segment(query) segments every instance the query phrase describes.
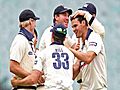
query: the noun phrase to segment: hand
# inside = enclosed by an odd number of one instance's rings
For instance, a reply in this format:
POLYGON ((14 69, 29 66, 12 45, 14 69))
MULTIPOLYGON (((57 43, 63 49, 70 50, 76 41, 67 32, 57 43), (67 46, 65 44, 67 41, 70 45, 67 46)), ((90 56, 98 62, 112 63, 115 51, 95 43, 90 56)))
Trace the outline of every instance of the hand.
POLYGON ((44 85, 45 79, 43 75, 39 77, 41 78, 38 79, 38 84, 43 85, 44 85))
POLYGON ((70 16, 74 18, 79 15, 83 16, 87 13, 89 13, 87 11, 79 10, 78 10, 72 14, 72 15, 70 16))
POLYGON ((38 80, 38 84, 43 85, 44 85, 45 80, 44 73, 45 72, 41 71, 42 76, 40 76, 40 78, 38 80))
POLYGON ((74 47, 75 50, 79 50, 80 46, 80 38, 78 38, 78 42, 77 43, 74 47))
POLYGON ((79 50, 80 46, 79 42, 78 45, 77 43, 74 47, 75 50, 79 50))
POLYGON ((80 63, 80 68, 81 68, 87 64, 83 62, 81 60, 80 63))
POLYGON ((13 87, 17 86, 17 78, 15 77, 13 77, 11 81, 11 84, 13 87))
POLYGON ((85 11, 81 10, 79 10, 75 12, 74 18, 79 15, 84 16, 85 15, 85 11))

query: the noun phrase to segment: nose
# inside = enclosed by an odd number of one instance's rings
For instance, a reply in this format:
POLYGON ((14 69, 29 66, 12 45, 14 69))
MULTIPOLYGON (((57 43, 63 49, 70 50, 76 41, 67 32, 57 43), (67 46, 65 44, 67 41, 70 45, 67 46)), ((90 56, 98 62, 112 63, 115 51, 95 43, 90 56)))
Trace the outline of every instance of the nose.
POLYGON ((65 20, 69 21, 69 17, 67 16, 66 15, 65 20))

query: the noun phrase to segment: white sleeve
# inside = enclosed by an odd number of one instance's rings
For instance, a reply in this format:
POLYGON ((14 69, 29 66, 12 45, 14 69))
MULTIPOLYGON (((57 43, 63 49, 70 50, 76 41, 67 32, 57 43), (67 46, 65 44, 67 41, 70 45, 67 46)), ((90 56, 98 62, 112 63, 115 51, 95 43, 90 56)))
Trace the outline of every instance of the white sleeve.
MULTIPOLYGON (((105 30, 103 25, 95 18, 92 23, 91 26, 94 31, 99 34, 102 38, 103 39, 105 35, 105 30)), ((89 22, 92 17, 92 15, 88 12, 84 11, 85 15, 84 17, 85 17, 88 22, 89 22)))
POLYGON ((10 49, 10 59, 14 60, 20 63, 23 57, 26 50, 25 47, 26 45, 24 39, 21 40, 21 38, 16 37, 13 42, 10 49))
POLYGON ((95 32, 99 34, 103 40, 104 36, 105 38, 105 30, 103 25, 95 18, 92 24, 91 25, 91 26, 95 32))
POLYGON ((101 37, 97 34, 92 34, 92 35, 88 40, 88 47, 87 51, 92 51, 96 53, 98 56, 99 51, 100 52, 102 48, 102 41, 101 37))

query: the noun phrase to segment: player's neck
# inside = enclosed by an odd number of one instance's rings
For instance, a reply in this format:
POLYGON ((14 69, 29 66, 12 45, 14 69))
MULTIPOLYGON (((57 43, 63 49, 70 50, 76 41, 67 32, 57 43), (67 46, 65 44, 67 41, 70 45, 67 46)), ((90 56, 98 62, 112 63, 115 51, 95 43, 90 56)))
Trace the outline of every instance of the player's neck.
POLYGON ((34 30, 32 29, 28 26, 29 27, 25 27, 25 29, 34 35, 34 30))
POLYGON ((88 28, 86 28, 83 33, 82 36, 82 41, 85 42, 88 30, 86 29, 88 28))

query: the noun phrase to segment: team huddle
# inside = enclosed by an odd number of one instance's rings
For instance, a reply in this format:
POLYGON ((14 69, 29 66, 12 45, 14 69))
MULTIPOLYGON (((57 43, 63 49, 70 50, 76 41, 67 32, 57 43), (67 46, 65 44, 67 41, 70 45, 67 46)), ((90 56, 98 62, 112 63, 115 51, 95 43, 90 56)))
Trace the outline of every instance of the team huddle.
POLYGON ((13 73, 13 77, 11 80, 12 90, 73 90, 73 89, 72 85, 74 80, 77 80, 80 85, 80 90, 107 90, 107 81, 106 62, 106 58, 104 44, 103 42, 105 34, 105 30, 103 25, 97 20, 96 15, 96 7, 91 3, 86 3, 85 5, 74 12, 70 9, 61 5, 57 6, 54 11, 53 16, 53 25, 52 25, 46 29, 41 37, 39 45, 39 48, 36 48, 36 46, 38 39, 37 31, 36 26, 36 21, 40 20, 39 19, 34 13, 34 12, 29 9, 26 9, 21 12, 19 16, 19 25, 20 29, 13 41, 10 50, 10 72, 13 73), (67 32, 68 32, 68 28, 69 18, 70 20, 73 33, 72 39, 67 32))

